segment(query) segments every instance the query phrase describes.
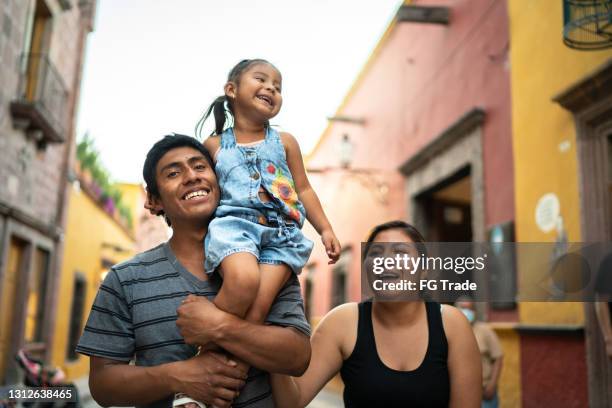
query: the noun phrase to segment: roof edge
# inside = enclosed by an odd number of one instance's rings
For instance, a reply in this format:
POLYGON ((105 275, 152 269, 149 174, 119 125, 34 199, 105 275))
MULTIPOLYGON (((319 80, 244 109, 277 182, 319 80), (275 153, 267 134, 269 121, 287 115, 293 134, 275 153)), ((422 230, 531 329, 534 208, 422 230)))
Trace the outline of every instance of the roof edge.
MULTIPOLYGON (((348 103, 351 98, 354 94, 371 67, 374 61, 389 38, 391 33, 397 24, 397 15, 402 6, 412 3, 412 0, 404 0, 398 5, 396 10, 382 35, 354 81, 339 106, 336 110, 333 116, 338 116, 348 103)), ((310 152, 306 155, 305 160, 306 164, 312 159, 324 141, 328 136, 332 124, 328 122, 328 124, 323 132, 310 152)))

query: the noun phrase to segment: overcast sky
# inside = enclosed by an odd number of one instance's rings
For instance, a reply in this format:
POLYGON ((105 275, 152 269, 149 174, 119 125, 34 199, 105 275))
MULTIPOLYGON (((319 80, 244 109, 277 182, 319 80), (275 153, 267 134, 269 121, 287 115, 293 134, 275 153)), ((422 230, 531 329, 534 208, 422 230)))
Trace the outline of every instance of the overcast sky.
POLYGON ((142 182, 141 169, 146 153, 153 143, 163 135, 171 132, 193 135, 195 125, 204 110, 221 92, 229 70, 240 60, 246 58, 264 58, 275 64, 283 75, 283 106, 280 113, 272 122, 297 137, 305 154, 311 150, 327 124, 326 117, 334 113, 391 20, 399 4, 398 0, 260 0, 172 0, 99 0, 94 32, 89 34, 78 122, 78 139, 88 130, 95 140, 103 161, 116 181, 142 182))

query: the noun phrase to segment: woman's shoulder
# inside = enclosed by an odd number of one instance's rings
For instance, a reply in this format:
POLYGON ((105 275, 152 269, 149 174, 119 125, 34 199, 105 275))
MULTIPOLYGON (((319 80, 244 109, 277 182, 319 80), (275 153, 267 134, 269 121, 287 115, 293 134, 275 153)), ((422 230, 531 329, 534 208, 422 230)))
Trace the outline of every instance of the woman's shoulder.
POLYGON ((350 302, 338 306, 327 313, 320 322, 315 331, 315 335, 322 336, 337 345, 341 351, 345 360, 352 351, 356 342, 359 313, 358 303, 350 302))
POLYGON ((356 316, 358 312, 358 303, 354 302, 348 302, 335 307, 328 313, 329 317, 333 315, 336 318, 345 318, 354 315, 356 316))
POLYGON ((349 302, 335 307, 324 316, 320 323, 322 326, 323 324, 336 326, 339 324, 352 322, 357 320, 358 316, 358 303, 353 302, 349 302))

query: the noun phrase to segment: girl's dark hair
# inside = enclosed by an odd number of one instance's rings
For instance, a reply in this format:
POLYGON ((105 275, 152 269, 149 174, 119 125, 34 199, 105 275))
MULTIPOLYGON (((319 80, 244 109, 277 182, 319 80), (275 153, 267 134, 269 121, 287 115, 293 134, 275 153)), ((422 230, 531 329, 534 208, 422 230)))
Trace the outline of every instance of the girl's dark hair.
POLYGON ((378 225, 372 229, 366 241, 364 254, 367 254, 373 242, 377 235, 384 231, 395 229, 398 229, 405 233, 415 244, 418 252, 426 256, 427 252, 424 244, 425 240, 421 233, 412 225, 406 222, 399 220, 394 220, 378 225))
MULTIPOLYGON (((224 130, 226 121, 231 117, 232 121, 234 113, 231 100, 225 95, 223 95, 218 97, 213 101, 204 114, 197 123, 195 129, 196 137, 202 137, 201 133, 205 122, 212 113, 215 121, 215 128, 211 135, 220 135, 224 130)), ((238 84, 241 76, 244 72, 254 65, 259 64, 268 64, 274 67, 274 65, 264 59, 245 59, 241 61, 231 69, 228 75, 227 82, 233 82, 238 84)))

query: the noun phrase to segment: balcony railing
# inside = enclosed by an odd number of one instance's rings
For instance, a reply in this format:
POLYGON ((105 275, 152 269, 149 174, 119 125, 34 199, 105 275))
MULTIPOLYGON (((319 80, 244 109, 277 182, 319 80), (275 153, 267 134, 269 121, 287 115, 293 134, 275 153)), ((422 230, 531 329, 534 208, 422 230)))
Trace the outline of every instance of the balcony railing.
POLYGON ((46 54, 23 54, 21 60, 18 94, 11 104, 11 109, 14 125, 31 133, 38 141, 62 143, 66 137, 64 127, 67 121, 68 90, 57 70, 46 54))

